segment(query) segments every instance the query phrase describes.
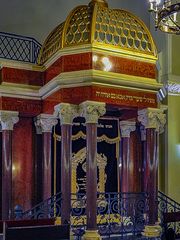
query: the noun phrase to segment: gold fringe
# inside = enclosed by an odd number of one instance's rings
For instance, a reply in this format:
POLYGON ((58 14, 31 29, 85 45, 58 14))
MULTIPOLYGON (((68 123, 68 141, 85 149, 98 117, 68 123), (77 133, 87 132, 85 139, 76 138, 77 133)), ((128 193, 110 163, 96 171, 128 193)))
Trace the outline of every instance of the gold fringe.
MULTIPOLYGON (((110 144, 114 144, 117 143, 115 144, 119 143, 120 139, 120 136, 119 136, 115 138, 111 138, 107 137, 104 133, 102 136, 98 137, 97 138, 97 142, 101 142, 104 141, 110 144)), ((86 134, 85 134, 81 131, 80 130, 77 134, 72 136, 72 141, 73 141, 77 140, 81 138, 85 140, 86 138, 86 134)), ((56 134, 54 134, 54 138, 58 139, 57 140, 57 141, 61 141, 61 136, 56 134)))

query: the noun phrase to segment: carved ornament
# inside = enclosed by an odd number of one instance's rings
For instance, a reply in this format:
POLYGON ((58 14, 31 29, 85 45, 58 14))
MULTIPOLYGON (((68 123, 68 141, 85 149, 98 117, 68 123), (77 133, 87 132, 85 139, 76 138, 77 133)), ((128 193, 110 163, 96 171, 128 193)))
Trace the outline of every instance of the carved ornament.
POLYGON ((0 111, 0 117, 1 129, 4 130, 13 130, 14 124, 16 124, 19 120, 19 116, 18 118, 19 113, 14 111, 0 111))
POLYGON ((47 132, 52 132, 52 127, 56 125, 58 122, 57 117, 56 119, 53 115, 47 114, 40 114, 40 115, 36 117, 34 122, 36 127, 36 133, 39 134, 47 132))
POLYGON ((149 128, 153 128, 156 129, 157 132, 162 133, 164 131, 164 127, 166 123, 166 114, 164 114, 164 110, 162 109, 146 108, 148 109, 145 109, 138 111, 138 120, 145 128, 145 129, 149 128))
POLYGON ((90 101, 86 101, 81 104, 80 103, 80 107, 79 111, 81 116, 85 117, 86 121, 86 123, 98 123, 98 119, 106 113, 106 108, 105 103, 90 101))
POLYGON ((56 116, 60 118, 60 124, 63 125, 72 125, 73 119, 78 116, 78 106, 76 105, 71 104, 67 103, 61 103, 57 105, 54 108, 55 112, 54 110, 54 116, 56 116))
POLYGON ((121 136, 123 138, 130 138, 130 133, 136 130, 136 122, 130 121, 122 121, 120 122, 121 136))

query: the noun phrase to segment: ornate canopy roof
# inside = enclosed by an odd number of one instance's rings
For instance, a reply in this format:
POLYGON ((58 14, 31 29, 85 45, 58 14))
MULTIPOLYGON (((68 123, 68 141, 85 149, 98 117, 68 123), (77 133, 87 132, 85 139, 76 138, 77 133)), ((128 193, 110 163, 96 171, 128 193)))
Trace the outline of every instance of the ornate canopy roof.
POLYGON ((80 45, 84 45, 89 44, 94 45, 100 48, 107 49, 112 49, 116 52, 125 51, 132 51, 138 54, 144 54, 153 56, 157 56, 156 48, 154 42, 150 33, 147 27, 140 19, 129 12, 121 9, 110 9, 106 1, 104 0, 93 0, 87 5, 78 6, 72 10, 64 22, 58 25, 49 35, 45 41, 41 50, 39 58, 39 64, 43 64, 53 56, 59 50, 72 47, 76 47, 80 45))

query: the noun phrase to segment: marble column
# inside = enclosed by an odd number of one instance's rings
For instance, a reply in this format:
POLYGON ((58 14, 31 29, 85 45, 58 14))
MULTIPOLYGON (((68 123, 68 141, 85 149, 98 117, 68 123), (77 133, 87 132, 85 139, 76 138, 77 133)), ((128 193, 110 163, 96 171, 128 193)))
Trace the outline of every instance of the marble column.
POLYGON ((134 132, 136 129, 136 122, 130 121, 122 121, 120 122, 121 138, 121 160, 120 173, 120 177, 119 182, 120 180, 120 186, 121 192, 127 193, 128 192, 133 192, 133 187, 134 181, 133 176, 134 178, 134 166, 135 162, 133 162, 137 159, 134 159, 132 148, 133 148, 133 144, 131 142, 131 132, 134 132))
POLYGON ((12 200, 12 133, 15 122, 16 124, 19 120, 18 116, 18 112, 2 111, 0 111, 0 120, 2 132, 2 207, 2 219, 4 220, 11 219, 13 215, 13 211, 12 200))
POLYGON ((43 150, 42 158, 42 200, 45 200, 52 196, 52 171, 51 166, 52 168, 51 155, 51 146, 52 130, 53 126, 55 126, 58 122, 58 121, 53 115, 47 114, 41 114, 35 118, 36 133, 38 134, 42 134, 42 152, 43 150))
POLYGON ((56 106, 55 107, 55 114, 56 116, 57 114, 60 119, 61 129, 61 189, 62 195, 61 216, 61 220, 62 224, 69 223, 70 223, 71 201, 71 175, 72 165, 71 161, 72 153, 72 139, 71 141, 72 133, 72 126, 73 120, 77 115, 78 117, 78 107, 79 106, 66 103, 62 103, 56 106))
MULTIPOLYGON (((148 222, 151 226, 156 224, 158 217, 158 201, 157 197, 158 191, 157 193, 158 185, 158 160, 159 158, 158 153, 159 155, 158 148, 158 135, 163 132, 164 126, 166 122, 166 116, 163 112, 163 110, 159 109, 148 108, 146 109, 140 110, 138 113, 138 119, 145 128, 146 130, 146 151, 145 155, 144 174, 143 188, 148 194, 149 203, 148 222)), ((145 231, 145 232, 149 232, 148 227, 145 231)))
POLYGON ((87 229, 85 235, 84 234, 84 239, 88 240, 93 239, 100 239, 100 237, 97 231, 97 161, 96 157, 97 153, 97 125, 99 117, 105 114, 106 111, 104 103, 95 102, 91 101, 87 101, 80 104, 80 110, 81 116, 85 117, 86 123, 86 146, 87 150, 86 161, 86 189, 87 203, 86 207, 87 223, 87 229))
POLYGON ((148 179, 145 178, 146 174, 145 172, 146 168, 146 154, 147 150, 146 146, 147 148, 146 143, 146 130, 143 125, 142 127, 141 125, 140 129, 141 137, 141 144, 142 158, 141 173, 141 192, 146 192, 145 185, 146 185, 145 181, 148 179))

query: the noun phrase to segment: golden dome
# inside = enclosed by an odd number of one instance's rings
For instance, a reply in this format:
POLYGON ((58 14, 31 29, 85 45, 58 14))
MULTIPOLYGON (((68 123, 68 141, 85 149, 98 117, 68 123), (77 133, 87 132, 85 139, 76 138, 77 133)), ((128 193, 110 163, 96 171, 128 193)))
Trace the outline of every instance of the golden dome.
POLYGON ((150 33, 147 27, 140 19, 129 12, 121 9, 109 9, 106 0, 93 0, 87 5, 79 6, 72 10, 65 21, 55 28, 49 35, 43 45, 41 51, 39 58, 39 63, 44 64, 48 60, 59 50, 69 47, 73 47, 79 45, 83 45, 87 44, 98 45, 99 48, 108 49, 116 49, 115 51, 125 50, 153 56, 157 56, 156 48, 154 42, 150 33))

